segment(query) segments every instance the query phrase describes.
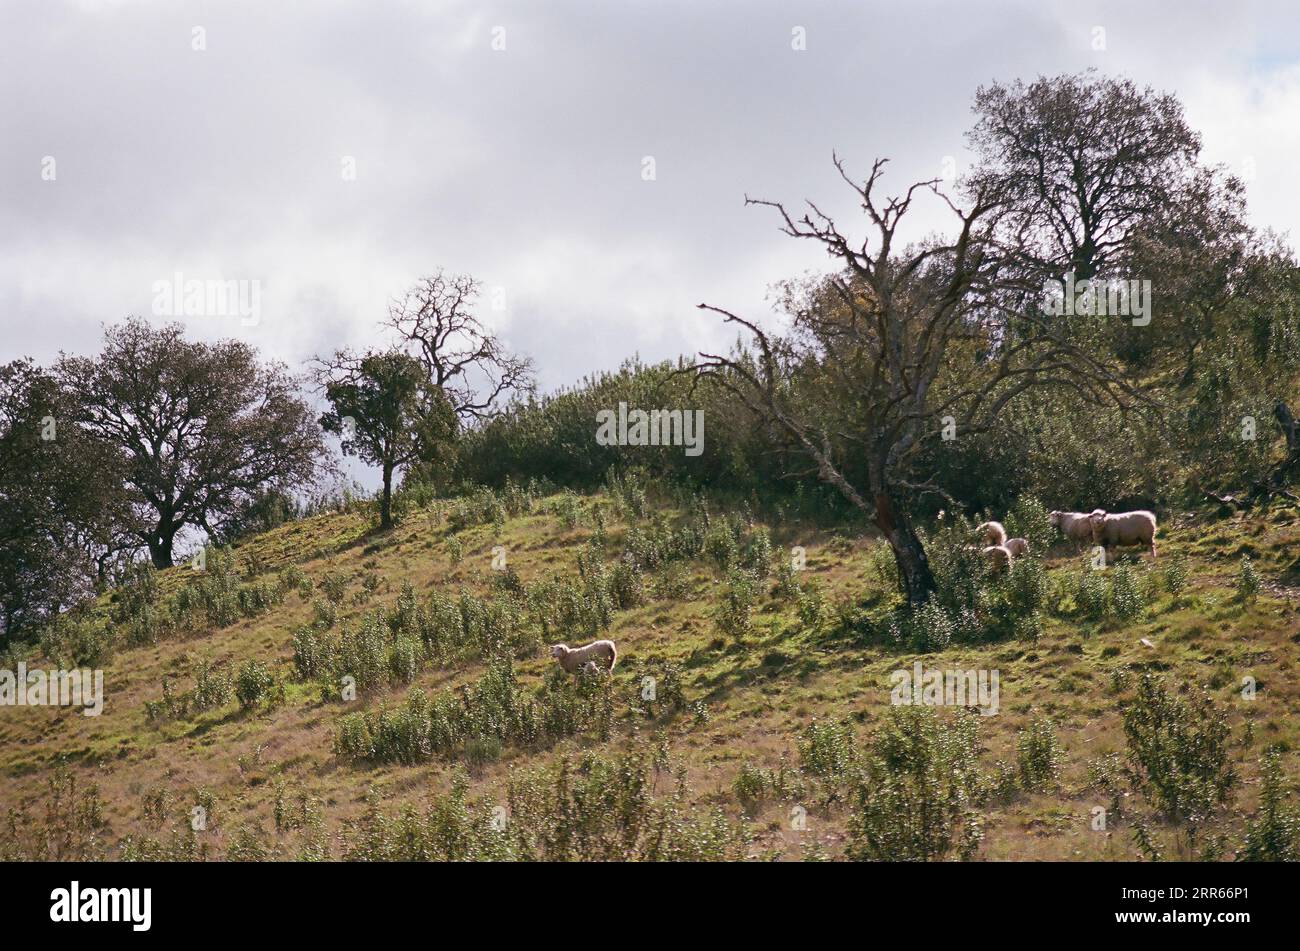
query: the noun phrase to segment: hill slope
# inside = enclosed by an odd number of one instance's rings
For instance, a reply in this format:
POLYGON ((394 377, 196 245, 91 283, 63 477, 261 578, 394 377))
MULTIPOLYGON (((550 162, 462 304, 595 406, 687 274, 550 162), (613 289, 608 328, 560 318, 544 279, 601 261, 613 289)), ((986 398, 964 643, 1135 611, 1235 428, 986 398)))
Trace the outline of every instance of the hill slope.
MULTIPOLYGON (((1275 745, 1293 782, 1300 691, 1291 675, 1295 659, 1299 518, 1293 510, 1265 519, 1188 517, 1163 532, 1159 562, 1126 555, 1140 600, 1137 617, 1086 619, 1080 558, 1060 545, 1049 552, 1041 636, 914 652, 889 640, 890 593, 877 540, 786 523, 771 528, 776 551, 767 551, 763 526, 693 507, 653 506, 634 491, 590 498, 513 496, 431 501, 381 537, 363 512, 343 512, 292 523, 210 557, 204 573, 182 565, 101 603, 117 644, 105 667, 106 709, 96 718, 68 708, 0 707, 0 808, 10 819, 0 838, 1 857, 724 857, 957 856, 965 843, 975 858, 1119 859, 1141 857, 1140 837, 1162 854, 1236 855, 1258 803, 1260 754, 1275 745), (1119 706, 1138 696, 1142 672, 1155 673, 1165 695, 1192 699, 1204 687, 1229 731, 1222 744, 1236 778, 1192 841, 1185 826, 1162 819, 1161 799, 1124 770, 1127 745, 1119 706), (923 669, 998 671, 997 715, 898 720, 891 673, 923 669), (564 676, 543 648, 550 641, 585 642, 594 633, 617 640, 621 658, 612 678, 564 676), (933 795, 947 817, 921 835, 889 824, 920 795, 933 795), (1249 554, 1265 584, 1256 600, 1237 598, 1240 555, 1249 554), (898 774, 883 772, 892 735, 914 752, 898 774), (1188 587, 1172 595, 1166 575, 1185 563, 1188 587), (791 559, 792 545, 807 553, 803 571, 774 570, 791 559), (748 584, 745 564, 766 577, 748 584)), ((71 634, 46 652, 76 654, 71 634)))

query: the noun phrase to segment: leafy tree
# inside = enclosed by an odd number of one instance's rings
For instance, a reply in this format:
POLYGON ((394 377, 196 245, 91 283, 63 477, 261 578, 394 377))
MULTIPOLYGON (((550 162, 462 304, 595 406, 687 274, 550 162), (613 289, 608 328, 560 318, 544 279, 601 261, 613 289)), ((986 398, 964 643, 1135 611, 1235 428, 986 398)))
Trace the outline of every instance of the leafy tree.
POLYGON ((56 379, 27 359, 0 366, 0 645, 26 635, 62 609, 91 594, 108 556, 119 549, 115 521, 125 515, 117 475, 119 461, 110 450, 87 439, 71 420, 70 406, 56 379))
POLYGON ((185 528, 198 528, 215 537, 266 489, 295 490, 315 479, 324 451, 320 430, 283 364, 260 362, 254 348, 233 339, 210 344, 186 340, 180 323, 155 328, 139 317, 105 329, 105 348, 97 358, 62 357, 55 369, 66 391, 76 396, 75 419, 87 434, 124 457, 123 479, 137 515, 136 534, 147 547, 156 568, 171 566, 175 539, 185 528))
POLYGON ((1078 281, 1104 276, 1151 215, 1181 201, 1183 189, 1194 170, 1201 138, 1187 126, 1180 101, 1175 96, 1138 88, 1130 79, 1103 77, 1092 70, 1080 74, 1042 77, 1031 83, 991 84, 976 91, 974 111, 979 119, 968 137, 980 158, 968 182, 969 196, 996 194, 1007 204, 1000 225, 1001 234, 1021 258, 1058 277, 1071 270, 1078 281))
POLYGON ((332 408, 319 419, 325 431, 342 436, 342 450, 382 469, 381 529, 392 527, 392 483, 394 473, 420 460, 431 459, 449 450, 457 432, 457 420, 454 408, 442 389, 431 382, 419 361, 398 349, 380 352, 370 351, 360 357, 342 350, 318 370, 318 379, 332 408))

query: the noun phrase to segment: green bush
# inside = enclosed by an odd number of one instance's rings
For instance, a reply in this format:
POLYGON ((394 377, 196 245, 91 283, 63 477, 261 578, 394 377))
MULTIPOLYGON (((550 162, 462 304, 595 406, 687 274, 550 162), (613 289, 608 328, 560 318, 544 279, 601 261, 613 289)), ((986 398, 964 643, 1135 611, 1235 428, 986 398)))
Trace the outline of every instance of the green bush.
POLYGON ((1096 621, 1104 619, 1110 612, 1110 591, 1102 570, 1084 567, 1077 577, 1074 597, 1079 610, 1086 618, 1096 621))
POLYGON ((1289 791, 1285 788, 1280 749, 1271 748, 1262 755, 1259 805, 1254 817, 1249 820, 1239 858, 1246 861, 1300 861, 1300 813, 1285 804, 1289 791))
POLYGON ((1121 620, 1130 620, 1139 616, 1146 607, 1146 599, 1142 584, 1135 570, 1129 564, 1121 562, 1114 565, 1110 572, 1110 607, 1114 615, 1121 620))
POLYGON ((1261 579, 1251 559, 1246 555, 1242 555, 1237 576, 1237 595, 1242 602, 1249 603, 1254 601, 1257 597, 1261 588, 1261 579))
POLYGON ((1120 705, 1126 739, 1128 774, 1137 788, 1166 821, 1187 825, 1193 833, 1208 820, 1226 800, 1237 778, 1228 753, 1229 727, 1224 714, 1206 693, 1188 701, 1151 673, 1144 673, 1138 682, 1135 697, 1120 705))
POLYGON ((1162 566, 1165 585, 1166 590, 1176 599, 1183 593, 1189 582, 1189 573, 1188 560, 1185 552, 1179 551, 1162 559, 1162 566))
POLYGON ((1025 790, 1033 792, 1045 792, 1054 786, 1060 772, 1061 752, 1053 722, 1045 716, 1035 716, 1027 727, 1019 732, 1017 743, 1018 763, 1021 784, 1025 790))
POLYGON ((883 861, 931 861, 944 859, 954 852, 963 859, 972 858, 982 838, 980 823, 973 806, 980 788, 974 753, 978 748, 978 714, 962 713, 945 722, 931 709, 919 707, 895 707, 874 743, 861 780, 855 786, 846 854, 852 860, 883 861))
POLYGON ((275 683, 272 673, 266 665, 258 661, 248 660, 239 666, 235 679, 235 694, 241 707, 246 710, 251 709, 268 697, 275 683))
POLYGON ((724 635, 737 639, 743 638, 752 632, 753 624, 751 615, 758 598, 759 589, 757 580, 748 572, 738 569, 733 569, 728 573, 721 599, 714 613, 714 618, 718 631, 724 635))

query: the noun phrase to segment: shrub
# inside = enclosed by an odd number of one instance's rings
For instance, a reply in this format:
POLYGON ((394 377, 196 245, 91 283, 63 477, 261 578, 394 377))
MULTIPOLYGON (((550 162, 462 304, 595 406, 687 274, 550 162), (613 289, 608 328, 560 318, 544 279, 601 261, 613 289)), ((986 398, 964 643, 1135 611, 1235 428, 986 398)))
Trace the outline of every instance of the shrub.
POLYGON ((664 568, 654 586, 656 596, 662 599, 680 601, 688 598, 692 590, 692 578, 689 569, 679 562, 669 562, 664 568))
POLYGON ((1019 732, 1017 743, 1019 773, 1022 786, 1026 791, 1037 792, 1046 791, 1055 785, 1060 769, 1061 753, 1053 722, 1045 716, 1037 716, 1031 720, 1028 726, 1019 732))
POLYGON ((979 781, 974 759, 978 736, 978 714, 959 714, 950 722, 942 721, 934 710, 917 707, 895 707, 873 746, 862 780, 855 787, 846 854, 852 860, 924 861, 941 860, 954 851, 963 859, 972 858, 982 838, 978 815, 972 809, 979 781))
POLYGON ((1039 554, 1047 550, 1056 541, 1057 533, 1051 524, 1049 514, 1045 506, 1036 498, 1027 495, 1020 497, 1008 513, 1005 520, 1005 526, 1009 537, 1024 537, 1030 542, 1032 553, 1039 554))
POLYGON ((258 661, 248 660, 239 667, 235 679, 235 694, 242 708, 246 710, 253 708, 261 701, 268 697, 275 682, 272 673, 266 665, 258 661))
POLYGON ((904 608, 894 614, 889 628, 890 636, 897 646, 909 648, 918 652, 940 651, 954 639, 954 624, 947 611, 939 604, 937 599, 932 599, 915 609, 904 608))
POLYGON ((235 696, 234 681, 225 665, 215 664, 207 660, 200 660, 196 665, 194 673, 195 679, 195 687, 193 693, 193 705, 196 710, 203 711, 220 707, 230 702, 235 696))
POLYGON ((331 605, 340 605, 344 599, 349 582, 347 577, 341 573, 333 571, 327 571, 320 580, 319 587, 331 605))
POLYGON ((1145 608, 1145 599, 1141 584, 1136 572, 1131 566, 1125 563, 1117 563, 1111 571, 1110 607, 1115 616, 1123 620, 1130 620, 1139 616, 1145 608))
POLYGON ((645 602, 644 582, 640 570, 627 562, 620 562, 613 567, 608 584, 609 592, 614 604, 620 609, 628 609, 639 606, 645 602))
POLYGON ((110 658, 116 646, 116 639, 112 628, 100 619, 78 612, 67 612, 42 628, 39 637, 39 646, 41 654, 64 669, 80 667, 100 667, 110 658))
POLYGON ((1163 560, 1163 573, 1166 590, 1176 599, 1182 594, 1189 582, 1188 558, 1184 552, 1180 551, 1166 556, 1163 560))
POLYGON ((883 589, 890 592, 897 591, 900 584, 896 559, 889 545, 882 542, 871 547, 867 554, 867 567, 868 575, 879 581, 883 589))
POLYGON ((751 613, 758 596, 758 584, 755 578, 745 571, 737 569, 729 571, 721 600, 714 614, 717 629, 724 635, 738 639, 745 637, 752 631, 752 622, 751 613))
POLYGON ((369 720, 364 713, 357 712, 346 714, 340 719, 335 737, 335 750, 340 756, 351 759, 368 759, 374 754, 374 746, 369 727, 369 720))
POLYGON ((1031 615, 1041 610, 1047 599, 1048 587, 1048 578, 1041 561, 1037 558, 1033 556, 1017 559, 1013 562, 1006 576, 1007 600, 1015 616, 1024 616, 1031 615))
POLYGON ((565 528, 571 530, 577 528, 582 522, 582 505, 580 497, 571 490, 567 490, 552 502, 552 511, 558 517, 565 528))
POLYGON ((1120 705, 1127 744, 1127 767, 1133 783, 1159 813, 1170 822, 1187 824, 1193 834, 1225 801, 1237 778, 1228 756, 1229 727, 1223 712, 1216 708, 1208 694, 1201 694, 1194 702, 1186 700, 1150 673, 1144 673, 1138 682, 1135 698, 1120 705))
POLYGON ((125 641, 130 646, 154 645, 167 626, 159 609, 160 593, 155 569, 147 561, 138 561, 129 567, 122 583, 114 594, 112 599, 116 602, 111 618, 125 629, 125 641))
POLYGON ((773 550, 769 531, 765 527, 761 527, 753 532, 746 546, 741 559, 741 567, 761 580, 770 575, 773 550))
POLYGON ((828 801, 838 798, 840 792, 854 777, 857 764, 857 759, 852 732, 848 724, 838 724, 828 721, 815 720, 804 730, 797 743, 800 769, 820 784, 828 801))
POLYGON ((1077 577, 1074 597, 1078 608, 1086 618, 1096 621, 1102 620, 1109 612, 1109 590, 1102 570, 1085 567, 1077 577))
POLYGON ((703 812, 686 807, 684 786, 665 798, 654 797, 652 768, 644 751, 638 748, 611 759, 589 754, 576 764, 567 758, 552 767, 510 773, 505 806, 486 800, 470 801, 468 777, 461 773, 454 775, 450 793, 433 798, 422 812, 409 805, 396 814, 385 814, 373 795, 362 817, 347 821, 340 837, 344 860, 401 861, 681 861, 736 860, 744 858, 749 839, 744 827, 727 819, 719 810, 703 812))
POLYGON ((825 611, 824 597, 820 586, 814 583, 809 583, 803 587, 799 594, 797 611, 801 622, 805 627, 815 630, 820 627, 825 611))
POLYGON ((1280 751, 1274 747, 1264 752, 1261 761, 1260 799, 1256 815, 1248 821, 1243 847, 1239 857, 1246 861, 1295 861, 1300 858, 1300 816, 1295 809, 1287 808, 1284 801, 1288 794, 1284 784, 1280 751))
POLYGON ((1243 555, 1240 562, 1237 578, 1237 595, 1242 602, 1249 603, 1256 599, 1261 588, 1261 580, 1249 556, 1243 555))

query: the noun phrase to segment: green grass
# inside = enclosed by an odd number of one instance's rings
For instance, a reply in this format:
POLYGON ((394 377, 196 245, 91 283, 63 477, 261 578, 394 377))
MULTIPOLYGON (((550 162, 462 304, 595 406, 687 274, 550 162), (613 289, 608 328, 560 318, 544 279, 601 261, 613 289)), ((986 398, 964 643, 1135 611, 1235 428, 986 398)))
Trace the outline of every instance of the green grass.
MULTIPOLYGON (((1091 810, 1106 798, 1089 783, 1089 762, 1125 749, 1119 711, 1126 672, 1157 671, 1176 689, 1206 689, 1227 714, 1240 783, 1213 825, 1231 856, 1256 805, 1258 764, 1265 748, 1280 747, 1286 781, 1296 782, 1300 691, 1295 676, 1300 518, 1291 508, 1264 518, 1182 518, 1161 532, 1160 564, 1182 552, 1188 559, 1188 585, 1177 597, 1156 586, 1148 603, 1130 620, 1085 621, 1072 612, 1073 598, 1050 596, 1042 634, 1036 642, 957 643, 925 656, 895 649, 867 632, 897 604, 867 565, 878 540, 788 524, 769 526, 778 553, 797 543, 809 552, 800 583, 820 586, 825 604, 820 626, 801 620, 795 600, 774 596, 775 572, 761 583, 747 630, 721 632, 715 620, 728 578, 707 556, 684 562, 683 599, 655 595, 662 569, 646 573, 646 602, 615 614, 607 632, 620 647, 610 739, 585 732, 543 743, 502 742, 487 755, 435 757, 411 766, 375 765, 336 757, 334 736, 345 713, 399 709, 413 686, 432 696, 475 684, 486 668, 478 656, 421 668, 412 684, 387 685, 348 704, 294 675, 293 633, 311 622, 327 576, 345 580, 334 631, 397 599, 404 581, 423 599, 433 591, 493 593, 492 548, 501 545, 524 586, 575 572, 578 556, 594 535, 590 517, 572 529, 541 499, 530 514, 455 531, 463 554, 454 565, 447 545, 454 500, 411 512, 395 530, 378 537, 365 513, 330 514, 284 526, 237 547, 236 559, 261 565, 260 579, 296 563, 315 588, 308 597, 292 591, 265 613, 223 627, 185 626, 151 646, 117 650, 105 666, 106 707, 99 719, 52 708, 0 707, 0 815, 18 809, 38 823, 50 800, 47 784, 63 765, 82 789, 94 784, 105 825, 99 834, 105 857, 120 857, 123 839, 167 841, 185 831, 199 789, 215 797, 217 819, 194 837, 205 855, 219 858, 258 840, 273 856, 298 857, 310 826, 276 829, 276 783, 313 804, 329 857, 341 857, 329 838, 358 824, 462 792, 468 811, 506 800, 517 777, 593 752, 607 757, 661 745, 671 768, 653 773, 659 796, 678 795, 690 809, 714 810, 744 833, 749 857, 844 856, 852 804, 823 803, 798 765, 798 739, 813 721, 849 724, 857 749, 867 750, 890 711, 891 673, 921 660, 927 668, 999 670, 1002 710, 980 720, 979 768, 1016 762, 1019 733, 1040 715, 1054 721, 1061 765, 1053 789, 991 799, 977 808, 982 832, 977 859, 1130 859, 1142 857, 1129 825, 1117 818, 1104 833, 1090 829, 1091 810), (161 699, 164 675, 183 691, 194 685, 187 672, 196 657, 226 663, 232 675, 248 659, 266 663, 284 689, 271 703, 244 712, 237 703, 150 723, 144 703, 161 699), (682 706, 636 709, 642 678, 669 668, 681 670, 682 706), (779 790, 741 801, 735 778, 775 774, 784 767, 791 779, 779 790), (1235 593, 1240 555, 1248 553, 1264 584, 1257 599, 1243 603, 1235 593), (172 793, 166 821, 145 817, 144 799, 158 788, 172 793), (791 829, 790 809, 807 809, 806 829, 791 829), (1250 676, 1259 687, 1253 701, 1242 698, 1242 678, 1250 676)), ((512 661, 522 692, 538 692, 554 665, 544 650, 518 652, 512 661)), ((1062 547, 1047 556, 1050 591, 1066 591, 1079 566, 1075 555, 1062 547)), ((600 497, 607 510, 607 561, 614 564, 633 524, 600 497)), ((163 598, 172 598, 194 575, 186 565, 159 574, 163 598)), ((1150 828, 1166 855, 1180 854, 1180 830, 1156 823, 1150 828)), ((1150 557, 1125 556, 1144 578, 1150 557)), ((579 633, 552 632, 549 640, 585 641, 579 633)), ((687 513, 659 508, 669 525, 687 513)))

